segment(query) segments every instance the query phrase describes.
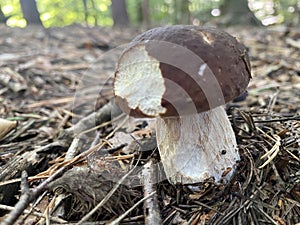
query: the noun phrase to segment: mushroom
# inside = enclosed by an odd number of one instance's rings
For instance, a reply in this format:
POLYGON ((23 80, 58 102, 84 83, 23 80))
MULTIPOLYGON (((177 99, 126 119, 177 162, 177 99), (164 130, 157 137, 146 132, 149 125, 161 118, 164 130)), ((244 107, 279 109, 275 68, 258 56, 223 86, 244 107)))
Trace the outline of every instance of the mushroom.
POLYGON ((224 107, 226 103, 237 97, 245 91, 251 77, 249 59, 245 47, 229 34, 216 28, 199 27, 190 25, 176 25, 151 29, 133 39, 125 49, 118 60, 114 83, 115 102, 123 111, 134 117, 156 118, 156 132, 157 144, 164 170, 169 181, 174 184, 178 183, 187 184, 202 182, 211 177, 217 182, 225 182, 229 180, 234 170, 234 166, 240 158, 234 133, 224 107))

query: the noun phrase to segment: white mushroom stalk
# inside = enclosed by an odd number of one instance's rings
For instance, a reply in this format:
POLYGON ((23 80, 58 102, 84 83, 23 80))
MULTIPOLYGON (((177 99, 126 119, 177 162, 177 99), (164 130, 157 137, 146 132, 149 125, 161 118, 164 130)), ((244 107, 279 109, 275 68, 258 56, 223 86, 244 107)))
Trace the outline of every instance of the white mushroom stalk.
POLYGON ((245 47, 229 34, 220 30, 212 28, 203 28, 196 26, 178 25, 155 28, 136 37, 123 52, 119 59, 115 74, 114 87, 115 101, 123 111, 134 117, 149 117, 157 119, 156 136, 161 160, 168 180, 172 183, 190 184, 202 182, 211 177, 217 182, 225 182, 229 180, 234 171, 235 164, 239 159, 235 135, 225 111, 223 105, 237 97, 245 91, 251 77, 249 59, 245 47))
POLYGON ((157 118, 156 123, 156 135, 158 147, 164 169, 169 181, 175 184, 180 183, 184 184, 201 182, 212 176, 216 182, 228 181, 234 171, 233 167, 240 158, 237 149, 236 139, 229 120, 222 105, 209 111, 197 114, 179 117, 157 118))

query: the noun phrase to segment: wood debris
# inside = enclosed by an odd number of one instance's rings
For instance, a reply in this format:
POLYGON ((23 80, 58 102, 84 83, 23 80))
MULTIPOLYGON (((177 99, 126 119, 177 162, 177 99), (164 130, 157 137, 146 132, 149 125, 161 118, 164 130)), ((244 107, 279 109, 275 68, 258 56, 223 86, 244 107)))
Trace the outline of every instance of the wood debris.
POLYGON ((300 224, 300 73, 299 28, 261 29, 228 28, 229 32, 237 37, 249 48, 253 78, 248 89, 248 96, 242 101, 229 103, 226 108, 237 138, 241 159, 237 164, 236 172, 229 184, 215 184, 212 178, 201 184, 171 186, 165 178, 158 154, 152 122, 143 119, 135 120, 129 119, 114 105, 112 87, 115 64, 124 46, 139 31, 131 29, 121 31, 108 28, 88 28, 75 25, 63 28, 52 28, 45 30, 35 27, 20 29, 1 27, 0 48, 0 140, 0 219, 5 225, 17 223, 72 223, 86 220, 100 224, 210 224, 274 224, 287 225, 300 224))

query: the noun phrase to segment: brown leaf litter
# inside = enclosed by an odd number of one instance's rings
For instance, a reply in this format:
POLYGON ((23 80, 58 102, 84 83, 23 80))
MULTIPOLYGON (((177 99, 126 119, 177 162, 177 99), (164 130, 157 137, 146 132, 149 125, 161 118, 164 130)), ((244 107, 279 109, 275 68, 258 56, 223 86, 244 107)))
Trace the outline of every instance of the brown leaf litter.
POLYGON ((227 184, 215 184, 212 179, 200 184, 171 186, 165 179, 155 142, 155 134, 152 120, 133 120, 121 114, 110 101, 112 97, 112 78, 115 64, 124 44, 128 43, 137 31, 132 29, 124 30, 114 30, 107 28, 86 28, 78 26, 43 30, 33 27, 24 29, 1 27, 0 48, 0 118, 10 121, 0 142, 0 221, 11 217, 10 212, 18 211, 17 224, 60 223, 72 224, 81 220, 82 224, 91 224, 82 220, 103 224, 269 224, 291 225, 300 223, 300 72, 299 29, 286 27, 263 29, 229 28, 230 33, 235 34, 250 50, 253 78, 248 89, 248 96, 244 101, 228 103, 227 111, 235 132, 241 157, 232 180, 227 184), (24 207, 11 208, 20 200, 24 201, 24 195, 33 201, 25 201, 24 207))

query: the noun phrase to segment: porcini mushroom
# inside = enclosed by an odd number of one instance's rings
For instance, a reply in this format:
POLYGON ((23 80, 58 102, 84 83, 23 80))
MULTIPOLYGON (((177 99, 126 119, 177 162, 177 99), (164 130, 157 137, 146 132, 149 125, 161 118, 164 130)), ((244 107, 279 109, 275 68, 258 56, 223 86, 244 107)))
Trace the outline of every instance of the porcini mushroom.
POLYGON ((151 29, 136 37, 125 49, 119 59, 115 73, 114 89, 115 101, 123 111, 134 117, 156 117, 156 132, 157 142, 162 164, 168 179, 173 184, 180 183, 185 184, 201 182, 210 177, 214 178, 216 182, 226 181, 230 178, 239 157, 235 135, 223 106, 230 101, 244 92, 251 77, 249 59, 245 47, 229 34, 218 29, 212 28, 206 28, 188 25, 176 25, 151 29))

